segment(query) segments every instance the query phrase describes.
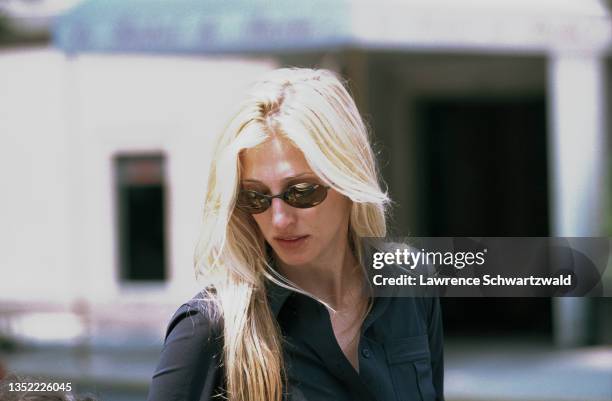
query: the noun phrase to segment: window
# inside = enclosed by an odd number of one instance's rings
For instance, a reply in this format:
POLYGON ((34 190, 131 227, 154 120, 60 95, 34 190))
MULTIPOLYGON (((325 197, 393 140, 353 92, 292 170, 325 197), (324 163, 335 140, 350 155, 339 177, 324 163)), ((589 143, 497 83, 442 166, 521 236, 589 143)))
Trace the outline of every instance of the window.
POLYGON ((115 157, 114 162, 117 203, 119 258, 120 279, 124 282, 150 282, 165 281, 167 276, 166 267, 166 251, 165 240, 166 236, 164 160, 163 155, 122 155, 115 157))

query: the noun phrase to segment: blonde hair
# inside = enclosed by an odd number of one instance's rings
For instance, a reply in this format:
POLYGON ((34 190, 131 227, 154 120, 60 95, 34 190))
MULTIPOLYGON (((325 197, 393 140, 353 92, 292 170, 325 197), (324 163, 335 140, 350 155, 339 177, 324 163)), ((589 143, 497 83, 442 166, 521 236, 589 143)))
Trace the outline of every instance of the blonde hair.
POLYGON ((196 271, 204 280, 209 291, 205 299, 215 306, 206 308, 213 318, 222 318, 224 348, 223 355, 228 397, 230 401, 281 401, 285 378, 280 331, 269 305, 266 293, 266 279, 299 292, 304 292, 278 275, 270 265, 265 242, 253 218, 234 206, 240 185, 240 152, 262 143, 273 135, 283 136, 301 150, 314 173, 325 183, 352 201, 349 223, 349 242, 358 260, 362 262, 360 237, 383 237, 386 233, 385 211, 389 200, 381 185, 367 129, 351 96, 338 78, 331 71, 296 68, 284 68, 273 71, 255 84, 237 113, 217 141, 211 166, 205 203, 202 230, 195 256, 196 271))

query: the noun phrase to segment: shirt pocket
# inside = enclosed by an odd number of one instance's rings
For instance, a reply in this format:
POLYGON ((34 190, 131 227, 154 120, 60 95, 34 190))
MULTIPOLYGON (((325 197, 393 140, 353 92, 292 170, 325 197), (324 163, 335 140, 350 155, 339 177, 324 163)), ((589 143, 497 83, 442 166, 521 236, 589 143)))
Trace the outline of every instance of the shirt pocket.
POLYGON ((428 339, 425 335, 391 340, 384 344, 386 356, 397 401, 411 401, 415 400, 426 401, 435 401, 436 395, 433 385, 433 378, 431 366, 431 361, 429 349, 428 339))

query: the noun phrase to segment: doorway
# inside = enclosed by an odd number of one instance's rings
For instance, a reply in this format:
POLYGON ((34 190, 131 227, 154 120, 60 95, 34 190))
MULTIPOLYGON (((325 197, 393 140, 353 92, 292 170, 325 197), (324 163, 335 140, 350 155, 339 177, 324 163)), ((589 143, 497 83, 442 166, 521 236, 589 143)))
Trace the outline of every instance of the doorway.
MULTIPOLYGON (((420 99, 416 106, 417 125, 416 146, 417 165, 421 166, 417 178, 419 214, 418 229, 420 236, 547 236, 549 232, 548 209, 546 101, 544 95, 525 98, 436 98, 420 99)), ((460 335, 483 334, 517 336, 545 336, 552 339, 551 301, 547 298, 442 298, 445 332, 460 335)))

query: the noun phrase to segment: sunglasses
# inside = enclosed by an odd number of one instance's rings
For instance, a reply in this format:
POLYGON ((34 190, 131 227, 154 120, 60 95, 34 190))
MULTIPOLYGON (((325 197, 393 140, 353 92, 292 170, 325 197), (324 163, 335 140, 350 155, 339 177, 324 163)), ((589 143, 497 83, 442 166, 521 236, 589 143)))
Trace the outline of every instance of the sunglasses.
POLYGON ((271 205, 272 199, 277 198, 281 199, 292 207, 304 209, 313 207, 321 203, 325 200, 329 187, 320 184, 300 183, 288 187, 284 192, 276 195, 268 195, 252 190, 240 190, 238 197, 236 206, 240 209, 251 214, 258 214, 266 211, 271 205))

